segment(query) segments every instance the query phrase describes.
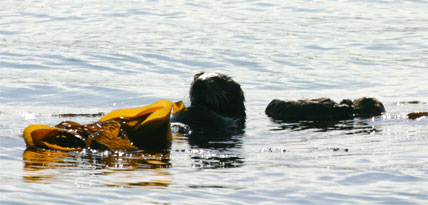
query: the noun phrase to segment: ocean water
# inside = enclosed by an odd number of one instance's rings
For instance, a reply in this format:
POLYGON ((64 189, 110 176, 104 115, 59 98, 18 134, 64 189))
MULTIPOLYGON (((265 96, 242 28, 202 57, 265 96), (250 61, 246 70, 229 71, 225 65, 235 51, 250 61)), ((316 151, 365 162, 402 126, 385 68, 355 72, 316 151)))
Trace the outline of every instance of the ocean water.
POLYGON ((205 204, 422 204, 428 203, 428 118, 407 119, 408 112, 428 112, 428 12, 428 0, 320 0, 270 1, 266 0, 202 1, 125 0, 121 1, 76 0, 70 1, 26 0, 3 0, 0 11, 0 204, 136 204, 155 203, 188 204, 200 203, 205 204), (99 119, 91 116, 63 117, 63 113, 90 114, 150 104, 161 99, 182 100, 189 105, 188 91, 193 75, 200 71, 220 72, 229 75, 241 84, 246 96, 247 122, 245 133, 224 141, 205 145, 189 143, 186 137, 175 135, 171 152, 165 155, 151 155, 144 153, 119 153, 27 151, 22 136, 23 128, 32 123, 54 125, 64 120, 88 123, 99 119), (374 96, 385 104, 386 115, 370 119, 358 119, 326 125, 311 123, 280 123, 270 120, 263 112, 272 98, 291 99, 326 97, 337 99, 374 96))

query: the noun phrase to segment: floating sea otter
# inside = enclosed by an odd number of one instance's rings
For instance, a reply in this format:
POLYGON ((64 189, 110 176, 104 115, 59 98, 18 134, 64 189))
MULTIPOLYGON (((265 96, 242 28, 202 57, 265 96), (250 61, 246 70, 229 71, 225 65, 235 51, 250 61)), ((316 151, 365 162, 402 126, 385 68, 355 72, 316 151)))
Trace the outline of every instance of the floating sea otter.
MULTIPOLYGON (((245 101, 244 93, 239 84, 225 74, 200 72, 195 75, 189 91, 191 106, 185 109, 183 102, 174 103, 167 100, 162 100, 147 106, 137 108, 117 110, 107 114, 95 123, 82 125, 71 121, 62 122, 54 127, 43 125, 31 125, 25 128, 23 136, 28 147, 38 147, 50 149, 67 150, 97 149, 104 150, 122 150, 143 149, 148 151, 169 148, 171 144, 171 131, 170 122, 177 123, 190 129, 193 137, 189 137, 189 143, 201 145, 210 140, 226 139, 232 135, 242 133, 245 126, 246 117, 244 101, 245 101), (173 116, 170 121, 171 110, 173 110, 173 116)), ((381 102, 373 98, 360 98, 353 101, 345 100, 338 104, 328 98, 320 98, 309 100, 287 101, 273 100, 266 108, 266 114, 274 119, 281 120, 335 120, 350 119, 354 117, 368 117, 380 115, 385 110, 381 102)))
MULTIPOLYGON (((173 103, 167 100, 162 100, 147 106, 137 108, 117 110, 107 114, 98 121, 94 123, 82 125, 71 121, 65 121, 53 127, 44 125, 31 125, 24 129, 23 137, 28 147, 37 147, 69 151, 86 149, 109 150, 123 150, 142 149, 146 151, 156 151, 171 147, 171 133, 170 120, 171 110, 173 110, 172 122, 178 122, 189 127, 193 133, 214 131, 223 134, 229 134, 237 130, 244 128, 246 115, 244 103, 245 99, 240 85, 224 74, 202 72, 195 75, 190 90, 191 107, 185 108, 182 102, 173 103)), ((193 138, 188 140, 194 142, 193 138)))
POLYGON ((191 83, 189 95, 190 96, 191 106, 179 112, 172 117, 171 121, 188 125, 193 132, 203 132, 210 131, 221 132, 245 128, 245 121, 246 117, 244 101, 245 101, 244 93, 239 84, 230 77, 226 75, 217 73, 209 73, 201 72, 194 75, 193 83, 191 83))
POLYGON ((355 118, 353 117, 368 118, 380 115, 385 111, 383 104, 375 98, 362 97, 352 101, 348 99, 342 100, 339 104, 328 98, 307 99, 294 101, 285 101, 276 99, 271 101, 264 111, 270 117, 276 120, 291 121, 307 120, 312 121, 337 120, 345 120, 355 118))

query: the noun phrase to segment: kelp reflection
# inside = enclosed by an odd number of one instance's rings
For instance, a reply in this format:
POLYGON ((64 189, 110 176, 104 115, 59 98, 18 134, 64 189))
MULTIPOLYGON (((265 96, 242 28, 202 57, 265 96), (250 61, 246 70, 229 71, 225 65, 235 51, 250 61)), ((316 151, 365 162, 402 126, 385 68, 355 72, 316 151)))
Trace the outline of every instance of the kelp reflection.
POLYGON ((90 186, 118 186, 122 187, 143 186, 154 186, 159 187, 169 186, 170 182, 170 175, 163 169, 171 167, 169 153, 147 153, 139 151, 129 152, 99 152, 86 150, 81 152, 69 152, 40 149, 28 149, 23 152, 24 170, 26 173, 24 177, 24 181, 29 182, 36 182, 49 183, 59 181, 75 180, 86 181, 85 177, 91 176, 91 179, 96 179, 90 186), (78 175, 83 172, 87 173, 87 175, 78 175))

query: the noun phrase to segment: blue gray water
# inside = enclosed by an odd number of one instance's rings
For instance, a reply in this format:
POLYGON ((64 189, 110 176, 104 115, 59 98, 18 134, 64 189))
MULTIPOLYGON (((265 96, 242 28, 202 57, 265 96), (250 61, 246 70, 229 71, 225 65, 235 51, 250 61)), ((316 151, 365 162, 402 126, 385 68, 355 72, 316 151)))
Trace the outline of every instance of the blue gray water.
POLYGON ((364 204, 422 204, 428 202, 428 119, 408 120, 405 114, 416 111, 428 111, 428 83, 427 79, 428 57, 428 0, 328 0, 262 1, 249 0, 229 1, 189 1, 135 0, 113 1, 84 0, 66 1, 30 0, 26 1, 2 0, 0 11, 0 204, 134 204, 138 203, 209 204, 252 204, 256 203, 289 204, 359 203, 364 204), (245 92, 248 121, 245 134, 211 145, 191 145, 185 137, 175 136, 170 156, 155 156, 138 153, 98 153, 26 152, 21 133, 26 126, 33 123, 54 125, 65 119, 85 123, 96 121, 96 117, 59 117, 61 113, 95 113, 150 104, 161 99, 182 100, 189 105, 188 88, 193 75, 200 71, 213 71, 228 74, 241 84, 245 92), (274 123, 264 115, 264 108, 273 98, 290 99, 329 97, 336 100, 372 95, 385 103, 387 113, 379 118, 343 122, 325 127, 308 123, 296 124, 274 123), (404 103, 418 100, 419 104, 404 103))

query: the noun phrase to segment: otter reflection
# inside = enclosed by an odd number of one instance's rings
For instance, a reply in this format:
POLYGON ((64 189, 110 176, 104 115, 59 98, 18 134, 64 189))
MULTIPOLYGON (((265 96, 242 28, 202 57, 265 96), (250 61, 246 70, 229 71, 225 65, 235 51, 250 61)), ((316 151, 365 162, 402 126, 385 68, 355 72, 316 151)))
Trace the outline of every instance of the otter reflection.
POLYGON ((381 132, 382 130, 375 126, 370 125, 369 120, 353 120, 331 121, 309 121, 289 122, 278 120, 272 121, 277 125, 275 128, 271 129, 272 131, 289 130, 293 131, 312 130, 320 132, 335 131, 333 130, 340 131, 345 131, 345 133, 350 135, 355 134, 369 134, 375 132, 381 132))
MULTIPOLYGON (((176 139, 178 135, 184 141, 188 143, 191 149, 181 150, 174 150, 177 152, 184 152, 188 153, 190 160, 190 164, 192 167, 206 169, 229 168, 239 167, 244 165, 244 159, 241 154, 242 150, 242 137, 243 131, 241 131, 241 134, 235 134, 229 133, 229 135, 225 135, 224 132, 219 133, 207 132, 188 132, 187 134, 183 134, 183 130, 181 130, 181 133, 176 133, 174 138, 176 139)), ((177 127, 173 125, 173 130, 177 131, 177 127)))
POLYGON ((238 131, 226 134, 223 132, 196 132, 188 130, 185 134, 182 125, 173 124, 173 132, 175 133, 174 138, 176 142, 180 139, 188 143, 191 149, 179 150, 173 150, 177 152, 187 152, 191 160, 190 164, 192 167, 206 169, 229 168, 239 167, 244 165, 244 159, 241 154, 242 148, 242 142, 243 130, 241 130, 240 134, 237 134, 238 131), (180 130, 180 132, 176 131, 180 130))
POLYGON ((144 186, 169 186, 170 182, 170 175, 163 169, 171 167, 169 154, 151 154, 138 151, 132 152, 96 152, 88 151, 77 152, 73 151, 69 152, 41 149, 26 149, 23 154, 24 168, 24 181, 29 182, 34 182, 49 183, 59 181, 81 181, 85 182, 89 175, 91 176, 92 186, 116 186, 121 187, 144 186), (77 174, 85 172, 89 173, 85 175, 77 174), (137 171, 131 173, 128 171, 137 171), (138 178, 137 175, 143 175, 138 178))

